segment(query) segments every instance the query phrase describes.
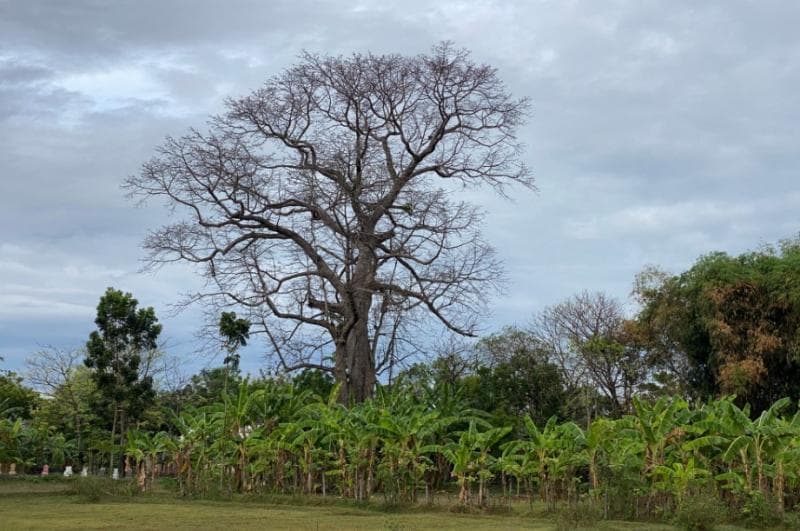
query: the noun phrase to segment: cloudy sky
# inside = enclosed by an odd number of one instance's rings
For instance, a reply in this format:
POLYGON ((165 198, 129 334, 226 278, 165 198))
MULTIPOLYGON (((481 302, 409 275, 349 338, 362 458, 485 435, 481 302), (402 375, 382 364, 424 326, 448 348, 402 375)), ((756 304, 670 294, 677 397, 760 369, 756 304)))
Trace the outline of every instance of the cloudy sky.
MULTIPOLYGON (((0 0, 0 344, 1 368, 21 369, 24 358, 46 344, 67 348, 81 346, 92 329, 96 302, 108 285, 133 292, 142 304, 157 308, 169 349, 185 358, 187 367, 202 367, 214 361, 194 354, 201 315, 195 310, 172 316, 168 308, 198 281, 181 269, 166 269, 153 274, 139 273, 142 237, 166 218, 158 204, 136 209, 119 188, 123 178, 135 173, 166 134, 177 135, 222 109, 224 97, 245 94, 293 62, 302 50, 334 54, 357 51, 421 53, 443 39, 471 49, 475 58, 495 65, 514 94, 531 98, 535 112, 521 134, 539 192, 518 190, 511 203, 488 193, 478 199, 488 210, 486 233, 507 264, 512 290, 494 302, 486 331, 508 324, 524 324, 534 312, 583 289, 602 290, 625 299, 635 273, 650 263, 678 272, 712 249, 738 253, 800 232, 800 97, 800 2, 771 0, 491 1, 199 1, 74 1, 0 0)), ((257 348, 242 363, 254 371, 262 362, 257 348)))

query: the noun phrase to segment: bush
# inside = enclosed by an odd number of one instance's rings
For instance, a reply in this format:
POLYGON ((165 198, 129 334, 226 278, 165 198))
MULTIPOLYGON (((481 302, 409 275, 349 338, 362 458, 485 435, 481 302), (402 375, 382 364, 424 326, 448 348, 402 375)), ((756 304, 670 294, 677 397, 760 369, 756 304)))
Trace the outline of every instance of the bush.
POLYGON ((77 495, 79 503, 96 503, 107 497, 130 497, 138 495, 140 492, 138 486, 135 481, 129 480, 115 480, 105 477, 93 477, 79 477, 74 479, 70 492, 77 495))
POLYGON ((572 504, 559 510, 556 516, 556 529, 563 530, 585 528, 593 528, 602 518, 602 512, 591 504, 584 502, 572 504))
POLYGON ((773 500, 766 498, 759 490, 751 492, 748 500, 744 505, 742 509, 742 514, 748 527, 761 528, 773 527, 782 523, 783 517, 777 510, 773 500))
POLYGON ((90 477, 80 477, 75 480, 72 489, 72 493, 77 494, 79 503, 95 503, 99 502, 105 493, 104 484, 106 480, 104 478, 90 477))
POLYGON ((692 497, 685 500, 675 513, 674 522, 678 527, 690 531, 711 531, 718 525, 724 522, 728 517, 728 512, 725 506, 712 494, 692 497))

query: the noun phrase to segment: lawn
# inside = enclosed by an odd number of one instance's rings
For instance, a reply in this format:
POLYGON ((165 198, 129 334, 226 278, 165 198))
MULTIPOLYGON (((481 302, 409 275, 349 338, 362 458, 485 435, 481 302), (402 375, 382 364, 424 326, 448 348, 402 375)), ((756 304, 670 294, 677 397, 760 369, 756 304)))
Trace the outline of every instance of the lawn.
MULTIPOLYGON (((96 503, 82 503, 77 495, 70 493, 70 485, 64 481, 5 480, 0 481, 0 529, 226 529, 230 531, 244 529, 334 530, 341 529, 409 529, 496 530, 522 529, 545 530, 558 528, 556 519, 522 514, 461 514, 442 509, 424 510, 417 508, 388 512, 377 506, 362 507, 333 504, 292 504, 290 499, 280 503, 250 499, 223 501, 189 500, 177 498, 170 491, 143 496, 105 498, 96 503)), ((645 529, 662 530, 675 529, 669 526, 621 522, 600 522, 597 529, 645 529)))

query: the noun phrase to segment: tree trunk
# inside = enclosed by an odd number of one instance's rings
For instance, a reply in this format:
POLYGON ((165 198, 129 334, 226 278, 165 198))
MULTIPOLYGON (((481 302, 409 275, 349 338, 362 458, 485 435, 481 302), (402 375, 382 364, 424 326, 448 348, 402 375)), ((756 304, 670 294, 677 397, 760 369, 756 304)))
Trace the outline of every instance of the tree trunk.
POLYGON ((336 380, 340 385, 339 402, 345 405, 362 402, 373 396, 376 381, 375 368, 369 330, 369 313, 372 303, 372 294, 368 292, 360 292, 352 295, 351 300, 353 314, 350 318, 352 325, 349 329, 344 331, 346 338, 337 342, 335 374, 336 380))
POLYGON ((460 504, 465 505, 469 503, 469 494, 468 483, 465 475, 461 475, 458 479, 460 486, 459 498, 458 499, 460 504))
POLYGON ((311 451, 309 447, 305 447, 305 452, 306 484, 305 490, 307 494, 314 494, 314 484, 313 477, 312 464, 311 451))
POLYGON ((366 318, 359 320, 358 326, 359 330, 351 335, 348 342, 349 353, 352 357, 350 375, 350 399, 357 404, 373 396, 376 380, 374 364, 368 330, 368 322, 366 318))
POLYGON ((75 414, 76 436, 78 463, 82 469, 84 465, 84 458, 82 436, 82 430, 83 428, 80 414, 75 414))
POLYGON ((784 513, 785 505, 784 495, 785 491, 785 477, 784 468, 782 460, 778 460, 776 466, 775 478, 773 487, 775 492, 774 495, 777 509, 780 513, 784 513))
POLYGON ((115 454, 116 432, 118 416, 118 406, 115 400, 113 404, 113 416, 111 434, 111 444, 109 460, 109 468, 113 471, 115 458, 115 454))
POLYGON ((127 458, 124 454, 127 443, 127 415, 125 409, 120 409, 119 418, 119 434, 120 446, 119 465, 122 477, 127 477, 130 470, 130 467, 128 463, 127 458))

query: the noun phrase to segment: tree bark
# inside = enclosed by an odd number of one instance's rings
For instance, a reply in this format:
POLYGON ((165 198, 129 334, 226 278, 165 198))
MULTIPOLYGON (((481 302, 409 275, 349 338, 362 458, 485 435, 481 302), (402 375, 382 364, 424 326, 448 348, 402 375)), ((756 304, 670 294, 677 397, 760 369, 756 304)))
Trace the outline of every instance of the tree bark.
POLYGON ((341 383, 339 401, 344 404, 359 403, 373 396, 376 379, 372 345, 370 340, 369 317, 373 301, 373 294, 367 287, 375 277, 376 265, 375 251, 366 245, 358 245, 359 255, 351 283, 352 289, 349 295, 347 318, 343 332, 346 337, 337 341, 336 364, 335 374, 337 381, 341 383))

